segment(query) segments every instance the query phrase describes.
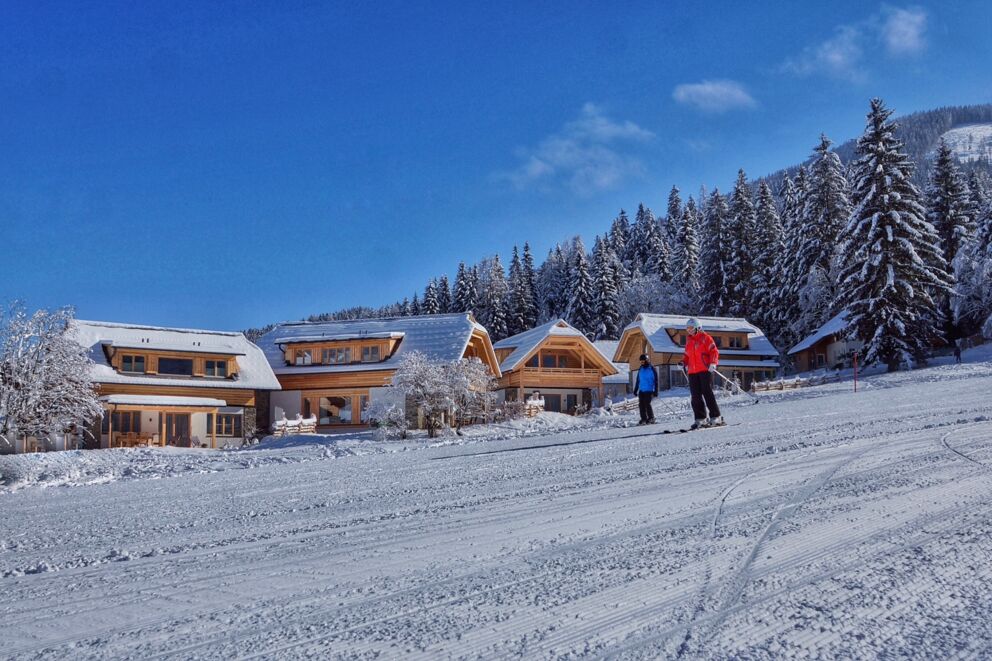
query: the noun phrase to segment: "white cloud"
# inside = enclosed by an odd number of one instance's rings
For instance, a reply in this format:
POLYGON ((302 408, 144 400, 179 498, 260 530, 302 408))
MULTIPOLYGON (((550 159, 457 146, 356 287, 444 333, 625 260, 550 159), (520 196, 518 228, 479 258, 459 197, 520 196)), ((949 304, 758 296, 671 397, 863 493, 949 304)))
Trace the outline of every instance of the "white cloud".
POLYGON ((886 8, 884 21, 881 28, 881 36, 889 54, 894 56, 911 55, 921 52, 926 48, 926 42, 925 33, 927 25, 927 15, 925 11, 917 8, 911 9, 904 9, 886 8))
POLYGON ((820 43, 806 47, 802 53, 785 61, 781 67, 783 71, 802 76, 821 74, 859 82, 867 78, 866 54, 878 53, 880 44, 891 57, 911 56, 927 48, 925 34, 927 22, 927 12, 915 8, 903 9, 891 7, 885 7, 880 11, 859 22, 836 27, 834 36, 820 43))
POLYGON ((699 83, 681 84, 675 87, 672 96, 679 103, 691 105, 708 112, 723 112, 734 109, 755 107, 757 103, 754 99, 739 82, 728 80, 705 80, 699 83))
POLYGON ((518 149, 521 164, 511 171, 497 173, 494 178, 509 182, 518 190, 565 185, 578 194, 587 194, 616 187, 628 177, 640 175, 643 171, 642 162, 629 152, 629 146, 651 140, 655 134, 630 121, 615 121, 605 115, 596 104, 586 103, 577 118, 565 123, 561 129, 540 141, 535 147, 518 149))

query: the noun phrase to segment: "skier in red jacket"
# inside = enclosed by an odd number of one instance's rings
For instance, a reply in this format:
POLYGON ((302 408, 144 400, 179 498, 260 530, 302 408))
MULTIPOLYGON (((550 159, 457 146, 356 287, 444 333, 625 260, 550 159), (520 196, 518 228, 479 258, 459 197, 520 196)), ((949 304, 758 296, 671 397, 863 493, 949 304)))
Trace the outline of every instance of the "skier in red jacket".
POLYGON ((713 338, 703 331, 699 322, 693 317, 686 322, 687 339, 684 356, 684 367, 688 376, 694 419, 691 429, 698 429, 709 426, 717 426, 725 424, 713 391, 712 372, 716 372, 719 359, 719 351, 713 338), (707 408, 710 414, 707 418, 707 408))

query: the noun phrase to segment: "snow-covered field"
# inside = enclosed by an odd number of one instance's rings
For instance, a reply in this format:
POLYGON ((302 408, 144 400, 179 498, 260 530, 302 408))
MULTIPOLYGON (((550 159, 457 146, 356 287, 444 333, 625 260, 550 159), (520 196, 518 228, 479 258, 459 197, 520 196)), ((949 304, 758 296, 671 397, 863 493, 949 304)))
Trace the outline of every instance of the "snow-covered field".
POLYGON ((710 657, 988 657, 992 647, 992 365, 977 349, 969 363, 868 378, 856 395, 849 382, 762 396, 759 405, 727 407, 732 426, 700 433, 661 436, 660 428, 686 422, 666 419, 656 427, 619 427, 609 417, 566 431, 508 429, 505 440, 468 439, 379 444, 358 436, 303 445, 286 442, 237 452, 110 451, 85 455, 105 468, 54 468, 74 455, 31 468, 20 459, 0 459, 9 481, 0 496, 0 657, 27 658, 437 658, 710 657))

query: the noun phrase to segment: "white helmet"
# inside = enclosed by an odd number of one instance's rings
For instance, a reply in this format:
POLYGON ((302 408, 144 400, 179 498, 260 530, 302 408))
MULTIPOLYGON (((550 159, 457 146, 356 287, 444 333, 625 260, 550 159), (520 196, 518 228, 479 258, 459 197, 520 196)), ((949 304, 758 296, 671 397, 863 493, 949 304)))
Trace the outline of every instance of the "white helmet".
POLYGON ((689 318, 686 323, 686 328, 694 328, 697 330, 702 330, 701 324, 699 322, 696 318, 689 318))

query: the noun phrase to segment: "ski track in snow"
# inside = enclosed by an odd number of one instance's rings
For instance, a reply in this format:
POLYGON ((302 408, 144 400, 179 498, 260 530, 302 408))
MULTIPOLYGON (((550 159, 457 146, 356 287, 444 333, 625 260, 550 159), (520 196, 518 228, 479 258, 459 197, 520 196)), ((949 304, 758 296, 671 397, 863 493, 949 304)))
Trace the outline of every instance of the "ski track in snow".
POLYGON ((992 365, 982 363, 871 377, 857 395, 845 383, 764 396, 760 405, 732 407, 725 414, 743 424, 702 434, 661 435, 662 428, 605 428, 389 454, 279 461, 262 459, 242 470, 205 471, 70 487, 26 487, 0 495, 0 657, 20 659, 439 658, 597 658, 944 657, 981 658, 992 650, 992 480, 992 365))

